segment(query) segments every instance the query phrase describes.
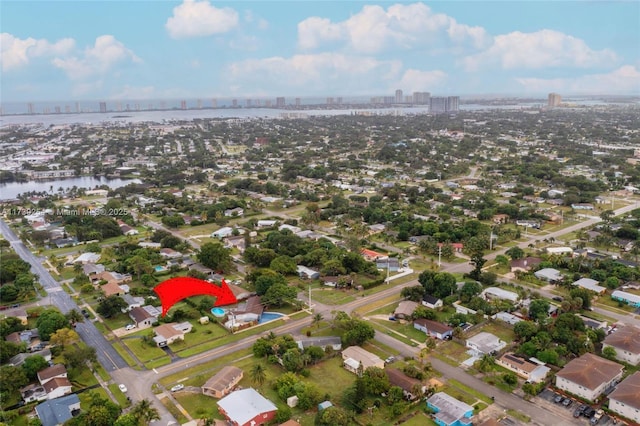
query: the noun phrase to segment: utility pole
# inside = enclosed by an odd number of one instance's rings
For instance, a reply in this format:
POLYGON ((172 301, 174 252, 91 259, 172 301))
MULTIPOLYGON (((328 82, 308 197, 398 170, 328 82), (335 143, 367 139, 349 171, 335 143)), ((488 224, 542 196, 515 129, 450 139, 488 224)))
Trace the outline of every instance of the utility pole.
POLYGON ((441 266, 441 256, 442 246, 441 243, 438 247, 438 268, 442 267, 441 266))

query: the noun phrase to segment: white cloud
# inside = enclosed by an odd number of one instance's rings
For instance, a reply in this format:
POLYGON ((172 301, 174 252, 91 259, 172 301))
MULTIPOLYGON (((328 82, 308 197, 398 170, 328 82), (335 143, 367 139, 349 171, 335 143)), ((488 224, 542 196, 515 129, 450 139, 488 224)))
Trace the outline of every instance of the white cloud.
POLYGON ((265 30, 269 28, 269 25, 268 21, 263 18, 255 16, 251 10, 248 10, 244 11, 244 20, 248 23, 252 24, 256 27, 261 30, 265 30))
POLYGON ((457 47, 468 46, 476 49, 484 47, 490 40, 483 27, 472 27, 459 23, 453 18, 443 14, 433 13, 430 8, 422 3, 396 4, 385 9, 379 6, 366 5, 360 12, 341 22, 333 23, 328 19, 319 17, 311 17, 298 24, 298 46, 302 49, 315 49, 329 43, 344 42, 346 46, 358 52, 374 53, 389 49, 411 49, 431 47, 453 46, 457 47))
POLYGON ((56 57, 52 61, 53 65, 65 71, 70 78, 75 80, 82 79, 95 75, 104 74, 110 70, 116 64, 128 61, 136 62, 137 63, 142 61, 134 53, 111 35, 103 35, 96 38, 94 46, 88 48, 79 56, 75 56, 63 58, 56 57))
POLYGON ((531 78, 517 78, 516 81, 528 92, 542 93, 553 92, 577 94, 640 94, 640 72, 636 66, 630 65, 626 65, 608 73, 586 75, 574 78, 561 78, 553 79, 531 78))
POLYGON ((35 38, 20 39, 8 33, 2 33, 0 36, 0 45, 1 53, 0 58, 2 71, 8 71, 19 68, 28 64, 32 58, 62 55, 69 53, 75 47, 75 41, 70 38, 62 39, 52 43, 45 39, 33 39, 35 38))
POLYGON ((593 50, 581 39, 553 30, 544 29, 533 33, 514 32, 507 34, 496 36, 491 47, 484 51, 467 57, 462 61, 468 71, 474 71, 482 67, 500 65, 503 69, 564 67, 568 66, 581 68, 608 65, 617 60, 616 54, 609 49, 593 50))
POLYGON ((444 72, 440 70, 426 71, 411 69, 407 69, 402 76, 402 77, 396 87, 401 87, 408 93, 417 91, 434 90, 441 86, 446 82, 448 75, 444 72))
POLYGON ((237 26, 239 19, 238 14, 233 8, 217 8, 211 5, 207 0, 203 1, 185 0, 182 4, 173 9, 173 15, 167 21, 165 26, 168 31, 170 36, 175 39, 206 36, 228 32, 232 29, 237 26))
POLYGON ((274 57, 259 59, 250 59, 235 63, 228 67, 227 75, 230 81, 229 87, 236 87, 237 92, 250 89, 260 90, 266 87, 280 91, 301 91, 327 94, 330 93, 355 93, 368 90, 372 87, 380 86, 381 81, 386 87, 389 81, 397 80, 402 64, 398 61, 381 61, 373 58, 335 53, 321 53, 296 55, 290 58, 274 57))

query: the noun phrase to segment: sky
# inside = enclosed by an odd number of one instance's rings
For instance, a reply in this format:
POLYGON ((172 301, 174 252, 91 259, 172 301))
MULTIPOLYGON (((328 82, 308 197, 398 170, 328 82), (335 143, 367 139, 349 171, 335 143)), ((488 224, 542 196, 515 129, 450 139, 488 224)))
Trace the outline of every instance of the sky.
POLYGON ((230 98, 249 99, 284 97, 373 96, 391 95, 399 88, 406 94, 418 91, 439 95, 475 95, 540 96, 552 92, 568 95, 640 95, 640 1, 618 1, 489 1, 387 2, 365 1, 243 1, 223 2, 204 0, 162 1, 134 0, 121 1, 103 0, 50 1, 2 0, 0 7, 0 99, 3 103, 66 100, 192 99, 230 98))

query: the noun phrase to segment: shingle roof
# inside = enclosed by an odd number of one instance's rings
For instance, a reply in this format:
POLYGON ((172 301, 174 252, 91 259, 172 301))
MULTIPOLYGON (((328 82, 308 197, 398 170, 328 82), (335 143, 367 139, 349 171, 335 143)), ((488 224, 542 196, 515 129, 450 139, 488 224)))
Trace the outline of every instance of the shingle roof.
POLYGON ((222 392, 232 383, 238 378, 236 377, 243 375, 243 370, 234 366, 225 366, 217 373, 208 380, 202 387, 204 389, 210 389, 214 391, 222 392))
POLYGON ((416 384, 419 385, 422 383, 419 380, 409 377, 399 370, 394 368, 386 368, 385 371, 389 379, 390 384, 393 386, 398 386, 407 392, 412 392, 413 388, 416 384))
POLYGON ((586 353, 580 357, 573 360, 566 364, 564 368, 555 375, 591 390, 595 390, 603 383, 612 381, 623 369, 622 365, 597 356, 590 353, 586 353))
POLYGON ((616 332, 610 334, 605 338, 604 343, 613 347, 619 349, 635 354, 640 354, 640 328, 632 326, 626 326, 622 327, 618 327, 616 332))
POLYGON ((609 398, 618 401, 640 410, 640 371, 631 375, 621 382, 611 394, 609 394, 609 398))
POLYGON ((67 373, 67 370, 64 364, 56 364, 46 368, 42 370, 37 373, 38 378, 41 383, 54 377, 61 376, 67 373))
POLYGON ((429 331, 442 334, 453 330, 454 329, 445 324, 435 321, 422 318, 414 320, 414 323, 422 326, 427 328, 429 331))
POLYGON ((72 418, 72 414, 69 407, 75 404, 79 404, 80 400, 76 394, 72 394, 70 395, 46 401, 36 406, 35 409, 38 416, 44 426, 54 426, 63 423, 72 418))

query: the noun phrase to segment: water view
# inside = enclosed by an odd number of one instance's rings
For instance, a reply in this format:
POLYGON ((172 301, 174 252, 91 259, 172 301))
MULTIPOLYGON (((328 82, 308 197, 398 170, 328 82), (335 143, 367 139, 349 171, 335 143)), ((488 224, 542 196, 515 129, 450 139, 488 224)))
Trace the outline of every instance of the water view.
POLYGON ((110 179, 103 177, 84 176, 80 177, 41 181, 16 182, 0 184, 0 199, 11 199, 16 198, 21 194, 29 192, 52 192, 57 193, 61 187, 65 191, 74 187, 90 189, 106 184, 109 188, 114 189, 122 187, 132 183, 141 183, 140 179, 110 179))

